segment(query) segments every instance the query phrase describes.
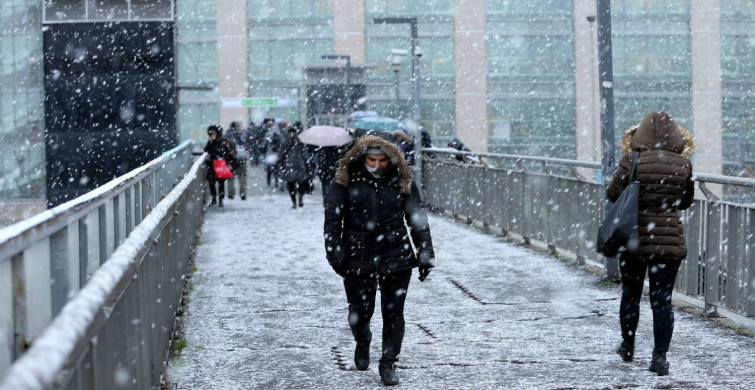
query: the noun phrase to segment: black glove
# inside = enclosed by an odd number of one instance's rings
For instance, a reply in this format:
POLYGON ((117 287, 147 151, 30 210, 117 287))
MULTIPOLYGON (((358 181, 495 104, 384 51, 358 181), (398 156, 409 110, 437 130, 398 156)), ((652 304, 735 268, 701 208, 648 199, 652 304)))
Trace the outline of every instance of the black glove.
POLYGON ((432 268, 432 267, 421 265, 419 267, 419 281, 422 282, 426 279, 430 272, 432 268))
POLYGON ((333 270, 340 276, 345 277, 347 273, 347 271, 344 266, 344 261, 340 261, 332 265, 333 270))

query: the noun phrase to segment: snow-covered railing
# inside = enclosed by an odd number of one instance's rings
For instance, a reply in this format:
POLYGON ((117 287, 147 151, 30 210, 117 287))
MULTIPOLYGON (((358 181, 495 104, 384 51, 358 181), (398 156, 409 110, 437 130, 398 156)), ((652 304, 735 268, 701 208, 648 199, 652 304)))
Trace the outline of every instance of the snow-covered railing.
POLYGON ((124 385, 134 388, 149 388, 159 379, 176 308, 180 299, 187 260, 201 211, 204 176, 195 174, 203 161, 193 162, 192 141, 187 141, 147 164, 87 194, 26 220, 0 230, 0 379, 0 389, 39 388, 113 388, 124 385))
MULTIPOLYGON (((584 171, 600 171, 601 163, 550 158, 489 153, 460 152, 452 149, 423 148, 423 176, 426 199, 430 205, 471 221, 477 221, 487 227, 495 227, 503 233, 521 237, 524 242, 539 242, 551 250, 572 253, 580 263, 588 261, 597 266, 602 265, 602 257, 594 250, 602 207, 602 185, 584 177, 584 171)), ((751 191, 755 186, 755 180, 717 175, 695 174, 695 180, 705 197, 694 201, 692 207, 682 213, 689 257, 682 263, 675 288, 685 295, 702 300, 707 311, 714 312, 718 306, 746 316, 755 316, 755 249, 755 207, 721 201, 707 188, 711 185, 733 186, 751 191)))

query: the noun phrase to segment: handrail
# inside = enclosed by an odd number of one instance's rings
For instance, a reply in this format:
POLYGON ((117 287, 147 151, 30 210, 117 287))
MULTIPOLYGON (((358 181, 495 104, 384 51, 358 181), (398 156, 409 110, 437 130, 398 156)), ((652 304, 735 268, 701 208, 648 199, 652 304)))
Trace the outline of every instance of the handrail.
MULTIPOLYGON (((520 238, 526 243, 546 244, 548 250, 574 254, 579 263, 589 260, 599 267, 602 257, 594 250, 603 204, 604 189, 598 181, 585 179, 577 168, 601 169, 599 163, 529 156, 468 152, 447 148, 429 148, 422 151, 428 155, 423 161, 425 197, 429 205, 470 222, 476 221, 502 234, 520 238), (546 164, 561 165, 571 168, 571 175, 556 175, 546 164), (523 162, 542 163, 542 169, 529 169, 523 162), (493 159, 514 161, 497 167, 493 159), (485 157, 487 161, 474 161, 469 157, 485 157)), ((698 173, 693 173, 693 178, 704 196, 695 198, 690 208, 680 213, 687 250, 687 260, 682 263, 675 289, 689 296, 702 297, 707 313, 714 313, 719 306, 747 316, 755 316, 755 300, 746 298, 755 296, 755 280, 748 276, 755 272, 755 237, 755 206, 741 202, 722 201, 715 192, 723 192, 722 188, 708 189, 709 184, 735 186, 748 190, 755 187, 755 179, 698 173)))
POLYGON ((165 152, 148 163, 112 180, 101 186, 83 195, 55 207, 6 227, 0 230, 0 262, 7 259, 8 252, 10 251, 9 246, 16 244, 22 244, 18 241, 33 235, 35 239, 39 237, 40 231, 60 220, 64 219, 87 207, 103 202, 116 191, 120 190, 131 182, 139 179, 147 171, 179 151, 193 144, 193 140, 186 140, 177 146, 165 152))
POLYGON ((18 359, 52 321, 66 303, 86 285, 89 278, 102 266, 152 210, 178 183, 192 165, 192 140, 188 140, 144 165, 129 172, 84 195, 0 230, 0 374, 16 359, 18 359))
POLYGON ((176 187, 159 202, 143 221, 115 251, 106 263, 101 266, 78 294, 65 305, 49 327, 36 339, 31 347, 10 367, 3 382, 0 382, 0 389, 37 388, 41 389, 61 386, 65 386, 76 365, 77 357, 82 356, 90 340, 96 336, 105 325, 105 321, 118 302, 125 289, 137 272, 140 260, 144 258, 150 247, 157 244, 153 239, 154 234, 166 226, 168 220, 179 214, 178 205, 179 199, 186 196, 187 189, 192 185, 205 160, 204 156, 193 163, 190 170, 176 187))
MULTIPOLYGON (((423 153, 439 153, 451 155, 457 155, 511 160, 518 161, 526 161, 557 164, 572 167, 576 167, 596 169, 601 169, 601 163, 588 161, 563 159, 544 157, 516 155, 493 153, 487 153, 463 151, 459 151, 449 148, 423 148, 423 153)), ((755 187, 755 179, 703 173, 694 173, 694 179, 697 181, 703 181, 708 183, 728 185, 735 185, 751 187, 755 187)))

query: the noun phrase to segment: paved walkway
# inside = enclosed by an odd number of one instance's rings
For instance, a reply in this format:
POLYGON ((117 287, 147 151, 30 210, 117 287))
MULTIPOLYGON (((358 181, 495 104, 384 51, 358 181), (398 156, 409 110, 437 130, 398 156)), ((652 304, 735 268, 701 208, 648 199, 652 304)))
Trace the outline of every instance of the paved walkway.
MULTIPOLYGON (((647 371, 652 347, 652 325, 647 300, 643 301, 635 363, 623 363, 613 352, 618 343, 618 286, 601 286, 599 279, 550 257, 434 215, 430 222, 439 266, 423 284, 414 276, 408 292, 406 316, 407 331, 398 371, 403 389, 625 389, 751 389, 755 380, 755 340, 717 324, 682 312, 676 312, 676 329, 669 356, 671 376, 660 378, 647 371)), ((379 312, 373 317, 372 364, 367 372, 355 371, 352 360, 354 343, 347 326, 347 306, 340 278, 331 271, 324 257, 322 237, 322 206, 319 193, 305 198, 305 207, 293 210, 288 196, 265 187, 260 169, 252 169, 249 182, 256 185, 247 201, 228 200, 225 208, 207 210, 193 281, 194 286, 184 327, 188 345, 168 369, 178 389, 356 389, 381 388, 377 368, 381 322, 379 312)))

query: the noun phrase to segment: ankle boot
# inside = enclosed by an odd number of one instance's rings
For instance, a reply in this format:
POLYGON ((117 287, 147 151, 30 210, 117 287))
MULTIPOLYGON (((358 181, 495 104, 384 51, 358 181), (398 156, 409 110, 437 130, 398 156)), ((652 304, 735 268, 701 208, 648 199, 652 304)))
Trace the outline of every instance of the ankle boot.
POLYGON ((218 206, 220 207, 224 207, 223 201, 223 197, 220 197, 218 202, 218 206))
POLYGON ((217 200, 216 196, 213 195, 211 199, 211 201, 209 205, 210 206, 215 206, 217 204, 217 200))
POLYGON ((354 354, 354 361, 355 365, 358 370, 363 371, 368 369, 370 360, 369 356, 370 340, 359 340, 356 342, 356 346, 354 354))
POLYGON ((632 362, 634 353, 634 340, 623 340, 621 344, 615 352, 622 358, 624 362, 632 362))
POLYGON ((395 361, 385 360, 381 359, 379 366, 379 371, 381 379, 384 385, 389 386, 393 386, 399 384, 399 379, 395 372, 396 366, 395 361))
POLYGON ((669 365, 666 359, 666 352, 659 350, 654 350, 652 354, 651 365, 650 363, 649 371, 657 373, 658 376, 664 376, 669 374, 669 365))

